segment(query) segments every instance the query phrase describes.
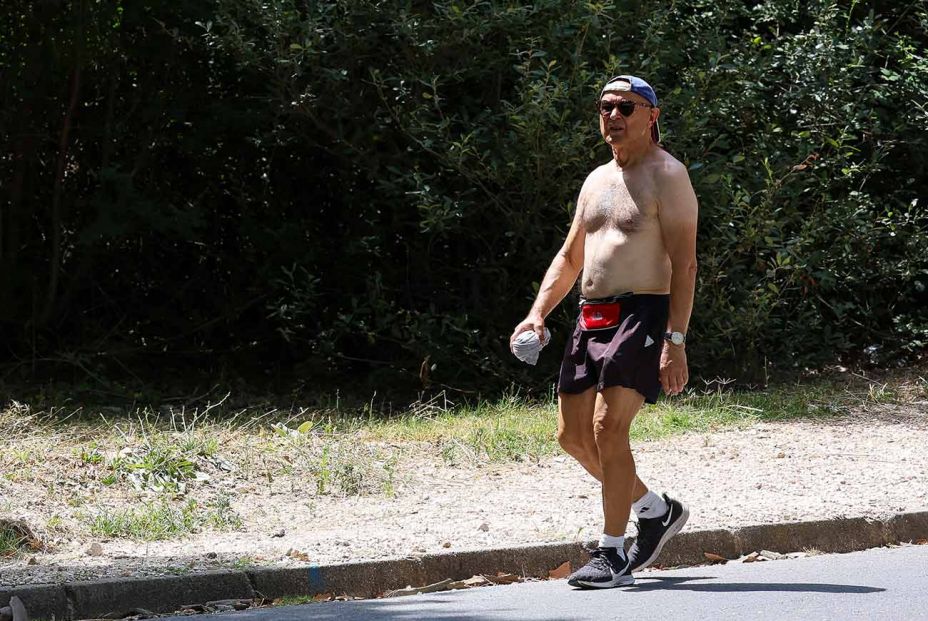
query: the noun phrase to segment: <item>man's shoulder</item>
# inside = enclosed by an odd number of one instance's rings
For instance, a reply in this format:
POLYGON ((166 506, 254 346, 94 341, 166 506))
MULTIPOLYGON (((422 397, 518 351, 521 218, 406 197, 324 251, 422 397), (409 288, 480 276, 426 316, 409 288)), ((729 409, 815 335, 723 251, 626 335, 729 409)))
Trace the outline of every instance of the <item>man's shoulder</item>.
POLYGON ((615 162, 611 158, 610 160, 596 167, 588 174, 587 179, 592 180, 608 175, 615 170, 615 162))
POLYGON ((611 161, 598 166, 588 173, 588 174, 584 181, 582 190, 592 190, 599 184, 609 177, 610 170, 614 170, 614 163, 611 161))
POLYGON ((664 180, 671 180, 684 178, 688 178, 688 174, 686 166, 680 161, 665 150, 661 148, 657 148, 653 160, 653 168, 655 175, 664 180))

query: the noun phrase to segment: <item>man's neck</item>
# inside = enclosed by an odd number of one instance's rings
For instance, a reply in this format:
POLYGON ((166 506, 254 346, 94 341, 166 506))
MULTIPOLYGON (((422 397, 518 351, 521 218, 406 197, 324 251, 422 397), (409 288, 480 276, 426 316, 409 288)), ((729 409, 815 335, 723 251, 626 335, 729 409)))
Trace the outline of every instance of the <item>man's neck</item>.
POLYGON ((651 144, 647 143, 630 144, 624 146, 612 145, 613 158, 619 168, 624 169, 633 167, 642 161, 647 155, 650 150, 651 144))

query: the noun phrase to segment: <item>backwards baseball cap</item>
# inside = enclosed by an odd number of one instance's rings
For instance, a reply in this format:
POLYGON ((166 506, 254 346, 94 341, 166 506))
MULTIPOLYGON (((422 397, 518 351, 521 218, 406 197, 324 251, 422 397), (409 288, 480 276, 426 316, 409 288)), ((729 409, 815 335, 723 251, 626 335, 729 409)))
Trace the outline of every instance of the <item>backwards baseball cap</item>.
MULTIPOLYGON (((602 89, 599 98, 601 99, 607 93, 618 93, 629 92, 634 93, 644 98, 654 107, 658 107, 658 99, 654 90, 646 81, 638 77, 630 75, 619 75, 609 79, 602 89)), ((656 120, 652 128, 652 138, 656 144, 660 144, 660 131, 658 122, 656 120)))

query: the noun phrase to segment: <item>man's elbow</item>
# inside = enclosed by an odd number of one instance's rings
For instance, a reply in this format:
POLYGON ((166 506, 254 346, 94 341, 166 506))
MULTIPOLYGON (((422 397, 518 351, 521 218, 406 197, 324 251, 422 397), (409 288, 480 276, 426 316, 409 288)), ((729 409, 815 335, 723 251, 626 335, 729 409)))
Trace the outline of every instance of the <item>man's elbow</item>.
POLYGON ((558 253, 558 257, 566 269, 570 272, 579 272, 582 267, 583 258, 577 256, 568 249, 564 248, 558 253))
POLYGON ((697 261, 694 256, 693 258, 688 258, 684 260, 673 262, 672 269, 675 274, 680 274, 692 279, 695 280, 698 269, 697 261))

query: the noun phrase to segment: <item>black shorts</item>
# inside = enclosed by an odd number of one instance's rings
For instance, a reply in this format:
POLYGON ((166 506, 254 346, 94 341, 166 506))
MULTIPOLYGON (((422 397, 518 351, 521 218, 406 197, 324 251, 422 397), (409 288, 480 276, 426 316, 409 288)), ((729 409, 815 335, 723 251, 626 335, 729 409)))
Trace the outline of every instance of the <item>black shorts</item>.
POLYGON ((558 389, 562 393, 579 394, 595 386, 598 391, 614 386, 622 386, 636 390, 645 397, 646 403, 655 403, 660 392, 659 369, 663 340, 669 312, 669 294, 632 294, 617 298, 621 305, 617 326, 592 330, 584 329, 579 317, 572 338, 568 340, 559 376, 558 389))

